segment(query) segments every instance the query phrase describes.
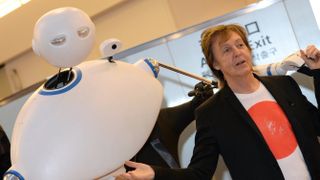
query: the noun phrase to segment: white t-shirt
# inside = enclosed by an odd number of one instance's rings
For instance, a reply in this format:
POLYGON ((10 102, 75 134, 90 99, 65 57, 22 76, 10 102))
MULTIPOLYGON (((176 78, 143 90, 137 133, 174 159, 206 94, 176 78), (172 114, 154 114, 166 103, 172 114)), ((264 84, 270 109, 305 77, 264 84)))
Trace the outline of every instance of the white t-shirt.
POLYGON ((248 94, 241 94, 235 93, 235 94, 247 111, 253 120, 263 136, 270 149, 277 161, 286 180, 311 180, 310 175, 308 171, 303 157, 295 136, 292 130, 291 124, 289 122, 286 116, 281 108, 269 92, 261 82, 259 88, 255 92, 248 94))

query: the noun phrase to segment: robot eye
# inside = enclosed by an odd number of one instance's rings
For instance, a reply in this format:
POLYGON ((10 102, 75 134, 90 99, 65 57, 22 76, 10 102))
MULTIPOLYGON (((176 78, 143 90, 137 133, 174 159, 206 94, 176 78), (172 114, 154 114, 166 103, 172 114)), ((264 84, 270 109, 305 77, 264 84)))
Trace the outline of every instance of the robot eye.
POLYGON ((51 44, 55 46, 59 46, 63 45, 66 41, 66 39, 65 35, 59 35, 59 36, 55 38, 52 40, 51 39, 51 44))
POLYGON ((83 38, 87 37, 90 31, 91 30, 87 27, 80 27, 77 32, 78 36, 82 38, 83 38))

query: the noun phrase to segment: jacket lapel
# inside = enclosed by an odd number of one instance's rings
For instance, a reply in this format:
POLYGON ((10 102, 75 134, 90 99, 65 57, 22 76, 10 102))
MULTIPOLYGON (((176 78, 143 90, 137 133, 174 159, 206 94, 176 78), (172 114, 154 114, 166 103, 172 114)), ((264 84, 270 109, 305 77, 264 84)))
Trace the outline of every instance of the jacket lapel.
POLYGON ((272 81, 270 78, 258 77, 257 77, 264 85, 268 90, 274 98, 283 111, 287 117, 287 118, 291 123, 293 125, 298 125, 293 111, 292 110, 292 106, 295 106, 295 103, 292 101, 290 99, 286 93, 285 94, 285 90, 280 90, 279 92, 279 89, 284 88, 279 84, 275 84, 276 81, 272 81))
MULTIPOLYGON (((232 91, 228 85, 227 84, 224 88, 224 93, 226 93, 227 100, 232 108, 239 113, 240 117, 241 115, 241 120, 244 120, 249 126, 258 136, 261 140, 265 142, 263 137, 258 128, 246 110, 238 99, 232 91)), ((265 145, 267 145, 266 143, 265 145)))

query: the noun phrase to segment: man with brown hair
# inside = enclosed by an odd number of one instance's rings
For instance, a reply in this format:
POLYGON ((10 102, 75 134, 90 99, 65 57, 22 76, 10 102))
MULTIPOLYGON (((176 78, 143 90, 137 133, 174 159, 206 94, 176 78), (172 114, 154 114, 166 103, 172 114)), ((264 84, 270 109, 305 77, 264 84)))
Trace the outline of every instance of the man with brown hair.
MULTIPOLYGON (((320 145, 317 138, 320 134, 320 114, 318 108, 311 104, 302 93, 297 84, 290 76, 282 76, 260 77, 252 72, 252 54, 244 28, 236 24, 229 24, 209 28, 202 33, 202 49, 210 68, 219 80, 221 90, 196 109, 196 117, 197 131, 193 156, 187 169, 168 169, 138 163, 130 162, 125 163, 136 170, 120 175, 118 179, 191 179, 200 180, 211 179, 216 168, 219 155, 223 157, 233 179, 240 180, 271 180, 295 179, 299 180, 320 179, 320 145)), ((320 79, 320 51, 314 46, 308 46, 305 51, 300 51, 302 58, 309 69, 310 73, 314 78, 315 92, 319 95, 320 79)))

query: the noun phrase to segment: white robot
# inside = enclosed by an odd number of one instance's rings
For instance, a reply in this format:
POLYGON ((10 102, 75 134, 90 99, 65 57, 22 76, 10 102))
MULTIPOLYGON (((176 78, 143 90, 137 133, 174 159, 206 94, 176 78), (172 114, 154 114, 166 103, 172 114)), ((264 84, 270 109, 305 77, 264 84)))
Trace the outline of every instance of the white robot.
POLYGON ((163 97, 162 86, 155 77, 158 71, 151 61, 140 61, 133 65, 119 61, 113 62, 106 60, 94 60, 81 63, 89 54, 94 44, 95 28, 88 15, 76 8, 67 7, 53 10, 42 16, 37 22, 34 29, 33 48, 35 53, 44 58, 51 64, 60 68, 71 68, 67 70, 59 70, 58 74, 52 77, 29 98, 18 115, 14 128, 11 143, 11 155, 12 167, 5 173, 4 180, 21 180, 25 179, 40 180, 100 179, 105 178, 122 167, 125 161, 133 157, 143 145, 147 139, 156 121, 163 97))

